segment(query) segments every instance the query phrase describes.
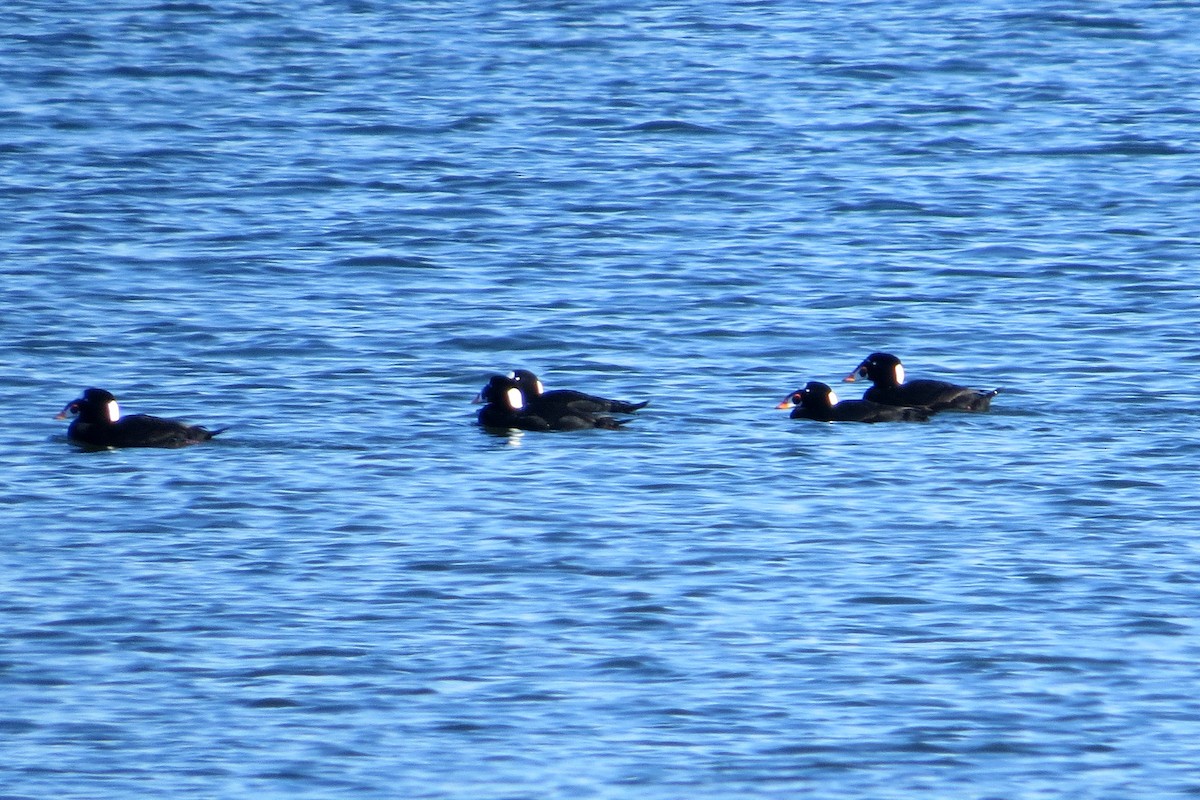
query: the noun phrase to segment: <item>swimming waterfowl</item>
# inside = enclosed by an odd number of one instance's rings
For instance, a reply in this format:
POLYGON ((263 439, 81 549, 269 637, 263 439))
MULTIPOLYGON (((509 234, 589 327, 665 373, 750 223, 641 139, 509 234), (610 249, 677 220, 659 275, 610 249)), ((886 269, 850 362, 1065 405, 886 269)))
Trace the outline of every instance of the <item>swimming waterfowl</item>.
POLYGON ((989 410, 991 400, 1000 390, 980 390, 939 380, 923 379, 906 381, 904 368, 899 358, 890 353, 874 352, 842 380, 851 383, 859 377, 869 378, 874 384, 863 395, 864 400, 889 405, 926 408, 932 411, 955 410, 980 412, 989 410))
POLYGON ((528 370, 518 369, 509 374, 509 378, 515 381, 524 394, 526 403, 531 411, 545 410, 549 413, 563 413, 567 410, 591 413, 633 413, 649 404, 648 401, 633 403, 621 400, 609 399, 574 390, 564 389, 545 391, 542 383, 534 373, 528 370))
POLYGON ((932 412, 925 409, 882 404, 866 400, 851 400, 839 401, 831 387, 824 383, 813 381, 787 396, 776 408, 783 409, 793 408, 790 417, 829 422, 841 421, 870 423, 904 421, 926 421, 932 412))
POLYGON ((67 431, 68 439, 77 444, 94 448, 124 448, 143 447, 176 448, 208 441, 227 429, 209 430, 200 426, 143 414, 121 416, 119 406, 113 393, 95 387, 86 389, 80 397, 67 404, 56 418, 61 419, 73 417, 67 431))
POLYGON ((480 426, 496 429, 517 429, 533 431, 565 431, 595 428, 617 429, 623 426, 621 422, 613 418, 567 407, 551 405, 534 409, 528 406, 524 393, 517 381, 507 376, 496 375, 492 377, 473 402, 485 404, 477 414, 480 426))

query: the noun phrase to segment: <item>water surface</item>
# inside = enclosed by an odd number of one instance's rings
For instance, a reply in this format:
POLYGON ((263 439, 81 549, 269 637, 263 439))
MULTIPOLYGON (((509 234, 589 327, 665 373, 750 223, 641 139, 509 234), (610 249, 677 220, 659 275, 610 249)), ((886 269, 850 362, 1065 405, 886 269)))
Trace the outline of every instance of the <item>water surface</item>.
POLYGON ((196 3, 22 4, 0 12, 2 360, 8 398, 3 444, 0 665, 5 797, 785 798, 1164 798, 1198 793, 1196 513, 1197 172, 1194 2, 1057 3, 1040 10, 987 2, 911 3, 520 4, 196 3), (836 385, 871 350, 898 352, 912 375, 1004 389, 988 415, 942 414, 925 425, 830 425, 791 420, 772 406, 809 379, 836 385), (478 430, 469 401, 491 373, 534 368, 548 385, 652 402, 624 431, 496 436, 478 430), (181 451, 78 452, 51 416, 90 384, 113 390, 126 410, 234 427, 213 444, 181 451))

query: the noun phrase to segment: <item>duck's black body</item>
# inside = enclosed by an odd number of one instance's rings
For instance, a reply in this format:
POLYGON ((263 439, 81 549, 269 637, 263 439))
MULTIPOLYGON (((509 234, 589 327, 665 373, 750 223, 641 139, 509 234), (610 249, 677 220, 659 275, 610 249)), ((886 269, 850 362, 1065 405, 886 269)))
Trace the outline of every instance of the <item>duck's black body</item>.
POLYGON ((805 387, 792 393, 776 407, 782 409, 793 408, 790 417, 829 422, 838 421, 870 423, 908 421, 926 421, 932 413, 925 409, 882 404, 864 400, 849 400, 838 402, 836 395, 828 385, 820 382, 809 382, 805 387))
POLYGON ((492 377, 474 400, 485 404, 478 413, 478 421, 483 427, 495 429, 516 429, 532 431, 569 431, 596 428, 617 429, 623 424, 615 419, 564 406, 550 405, 533 408, 528 405, 521 387, 515 379, 498 375, 492 377))
POLYGON ((529 370, 515 370, 509 376, 523 392, 529 411, 536 413, 548 413, 552 415, 573 412, 582 412, 590 414, 603 413, 632 413, 648 405, 648 401, 638 403, 609 399, 574 390, 563 389, 546 392, 537 376, 529 370))
POLYGON ((120 416, 115 396, 103 389, 90 388, 85 390, 80 398, 72 401, 59 413, 58 418, 74 417, 68 428, 67 435, 72 442, 90 448, 125 448, 142 447, 177 448, 208 441, 225 429, 211 431, 203 427, 143 414, 120 416))
POLYGON ((899 358, 891 354, 877 352, 870 355, 852 372, 844 378, 844 382, 853 382, 859 377, 869 378, 874 384, 863 395, 864 400, 889 405, 927 408, 932 411, 953 410, 981 412, 989 410, 991 400, 1000 390, 980 390, 939 380, 921 379, 905 382, 903 367, 899 358))

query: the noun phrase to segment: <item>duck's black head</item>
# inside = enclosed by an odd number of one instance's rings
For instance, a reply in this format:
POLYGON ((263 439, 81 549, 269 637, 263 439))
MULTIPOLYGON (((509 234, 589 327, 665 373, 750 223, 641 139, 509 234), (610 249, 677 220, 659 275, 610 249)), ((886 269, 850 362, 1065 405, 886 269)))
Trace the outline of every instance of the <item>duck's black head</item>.
POLYGON ((871 380, 874 384, 885 387, 896 386, 904 383, 905 379, 904 369, 899 358, 892 354, 883 352, 875 352, 866 357, 852 372, 843 379, 844 382, 852 382, 861 377, 871 380))
POLYGON ((543 384, 535 374, 529 370, 519 369, 509 373, 508 377, 514 381, 527 398, 534 399, 541 396, 544 390, 543 384))
POLYGON ((89 388, 84 390, 82 396, 72 401, 66 405, 56 418, 65 420, 68 416, 76 418, 82 423, 93 424, 114 424, 120 419, 120 409, 115 397, 108 391, 97 388, 89 388))
POLYGON ((838 403, 838 397, 829 385, 816 381, 807 383, 801 393, 802 395, 800 406, 814 410, 828 410, 838 403))
POLYGON ((519 383, 509 376, 494 375, 479 393, 475 399, 475 403, 484 403, 502 406, 514 412, 521 411, 526 406, 525 395, 519 383))
POLYGON ((825 383, 812 381, 806 384, 803 388, 788 395, 776 408, 783 409, 802 407, 812 410, 819 410, 828 409, 837 404, 838 398, 831 388, 825 383))

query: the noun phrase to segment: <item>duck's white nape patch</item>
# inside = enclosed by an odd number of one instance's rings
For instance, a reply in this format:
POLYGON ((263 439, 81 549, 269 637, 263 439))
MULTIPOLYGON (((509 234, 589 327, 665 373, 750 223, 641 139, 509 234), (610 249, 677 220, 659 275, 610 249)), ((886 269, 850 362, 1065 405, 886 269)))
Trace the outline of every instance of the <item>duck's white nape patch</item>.
POLYGON ((522 410, 525 404, 523 394, 520 389, 513 387, 515 388, 509 388, 506 393, 508 403, 513 410, 517 411, 522 410))
POLYGON ((544 387, 539 378, 536 382, 536 386, 537 394, 540 395, 544 393, 544 387))
POLYGON ((120 418, 120 410, 117 401, 112 400, 107 403, 106 408, 107 414, 110 422, 116 423, 120 418))
POLYGON ((835 405, 839 403, 839 399, 835 392, 831 390, 828 393, 828 398, 830 405, 835 405))
POLYGON ((896 384, 903 384, 905 381, 905 371, 902 364, 897 363, 894 368, 894 373, 896 384))

